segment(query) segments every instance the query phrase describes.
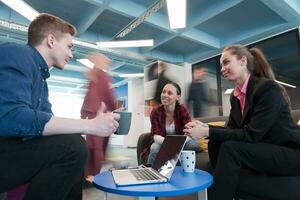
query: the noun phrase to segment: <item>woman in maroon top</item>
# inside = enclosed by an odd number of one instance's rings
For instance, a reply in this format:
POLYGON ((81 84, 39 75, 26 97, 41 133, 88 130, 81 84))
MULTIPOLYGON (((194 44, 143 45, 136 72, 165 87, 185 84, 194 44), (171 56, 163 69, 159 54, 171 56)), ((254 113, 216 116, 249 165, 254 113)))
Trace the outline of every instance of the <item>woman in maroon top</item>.
MULTIPOLYGON (((88 79, 90 79, 88 90, 83 103, 81 110, 81 118, 88 118, 90 119, 95 117, 100 106, 102 101, 105 103, 107 111, 111 111, 115 110, 115 99, 113 91, 110 86, 111 80, 107 73, 103 70, 108 70, 111 64, 111 62, 108 58, 103 55, 97 53, 93 53, 89 55, 89 60, 95 64, 93 69, 88 72, 88 79)), ((86 137, 87 145, 89 153, 89 157, 86 168, 85 175, 87 181, 92 182, 93 180, 93 176, 99 173, 103 162, 105 158, 105 153, 108 143, 109 137, 102 137, 87 135, 86 137)))
MULTIPOLYGON (((154 161, 159 150, 163 142, 166 135, 170 135, 174 134, 183 135, 183 131, 185 124, 191 121, 188 111, 184 106, 179 103, 179 101, 181 94, 181 89, 178 84, 172 82, 165 85, 161 94, 161 100, 162 104, 153 110, 150 117, 151 121, 151 133, 153 137, 153 142, 151 145, 147 163, 153 165, 154 161)), ((185 145, 184 150, 192 150, 199 151, 199 147, 198 143, 194 140, 189 138, 185 145)))

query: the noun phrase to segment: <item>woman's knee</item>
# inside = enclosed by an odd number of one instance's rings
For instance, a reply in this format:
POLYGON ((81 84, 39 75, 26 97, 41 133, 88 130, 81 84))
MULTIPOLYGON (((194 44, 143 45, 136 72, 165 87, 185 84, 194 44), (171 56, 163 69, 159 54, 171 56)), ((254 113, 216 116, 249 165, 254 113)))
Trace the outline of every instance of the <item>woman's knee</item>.
POLYGON ((198 143, 194 140, 191 140, 187 142, 184 147, 184 150, 188 150, 199 151, 200 149, 200 147, 198 143))
POLYGON ((242 148, 243 148, 243 144, 244 144, 243 142, 233 141, 225 141, 227 142, 223 142, 220 148, 220 151, 222 151, 226 153, 232 153, 240 151, 238 150, 242 148))
POLYGON ((151 152, 156 152, 157 153, 160 149, 161 145, 159 144, 154 142, 154 144, 153 142, 150 148, 151 152))

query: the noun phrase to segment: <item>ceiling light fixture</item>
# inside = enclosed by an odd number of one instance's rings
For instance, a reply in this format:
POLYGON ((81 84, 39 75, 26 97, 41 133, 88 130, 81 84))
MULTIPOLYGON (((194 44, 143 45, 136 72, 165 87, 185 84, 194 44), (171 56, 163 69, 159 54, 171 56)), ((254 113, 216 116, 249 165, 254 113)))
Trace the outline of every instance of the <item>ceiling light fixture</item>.
POLYGON ((135 47, 140 47, 153 46, 154 44, 153 38, 148 40, 136 40, 118 41, 100 42, 95 43, 100 47, 103 48, 118 48, 135 47))
POLYGON ((133 77, 144 77, 144 73, 133 73, 131 74, 119 74, 118 76, 123 78, 128 77, 126 78, 133 77))
POLYGON ((22 15, 30 21, 33 21, 39 14, 39 12, 38 12, 26 3, 25 1, 21 0, 1 0, 1 1, 12 9, 16 11, 17 12, 22 15))
POLYGON ((186 0, 166 0, 168 14, 169 22, 171 29, 184 28, 186 27, 186 0))
POLYGON ((77 61, 87 67, 92 69, 94 67, 94 63, 92 62, 88 59, 77 59, 77 61))
POLYGON ((282 85, 284 85, 292 88, 296 88, 296 86, 294 85, 289 84, 281 81, 275 80, 276 82, 282 85))

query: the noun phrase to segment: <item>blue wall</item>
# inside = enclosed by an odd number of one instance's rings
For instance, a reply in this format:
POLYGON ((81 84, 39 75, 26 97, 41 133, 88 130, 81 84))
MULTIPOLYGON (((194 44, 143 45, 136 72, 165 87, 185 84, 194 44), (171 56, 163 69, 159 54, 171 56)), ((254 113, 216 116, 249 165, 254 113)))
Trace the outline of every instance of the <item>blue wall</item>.
POLYGON ((123 85, 117 88, 115 88, 116 96, 117 99, 121 98, 122 100, 125 99, 125 105, 124 105, 127 110, 128 108, 128 84, 124 84, 126 85, 123 85))

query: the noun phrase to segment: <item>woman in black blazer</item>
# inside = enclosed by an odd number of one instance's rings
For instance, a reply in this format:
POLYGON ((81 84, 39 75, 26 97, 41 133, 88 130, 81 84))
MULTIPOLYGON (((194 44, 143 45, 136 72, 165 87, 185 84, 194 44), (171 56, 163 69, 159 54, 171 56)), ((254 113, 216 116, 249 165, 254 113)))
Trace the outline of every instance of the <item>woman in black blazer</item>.
POLYGON ((186 126, 184 132, 195 139, 206 137, 210 138, 208 148, 210 160, 214 170, 214 182, 209 197, 210 199, 219 200, 232 200, 237 187, 240 170, 242 168, 247 168, 262 173, 273 175, 300 175, 300 127, 294 123, 290 115, 289 100, 284 88, 275 82, 275 77, 270 65, 261 51, 256 48, 249 49, 241 45, 231 45, 224 49, 220 60, 221 66, 221 71, 225 79, 231 81, 236 85, 230 99, 231 109, 228 123, 226 128, 222 128, 213 126, 209 126, 199 121, 190 122, 186 126))

